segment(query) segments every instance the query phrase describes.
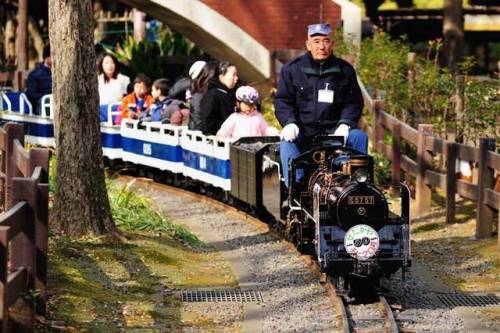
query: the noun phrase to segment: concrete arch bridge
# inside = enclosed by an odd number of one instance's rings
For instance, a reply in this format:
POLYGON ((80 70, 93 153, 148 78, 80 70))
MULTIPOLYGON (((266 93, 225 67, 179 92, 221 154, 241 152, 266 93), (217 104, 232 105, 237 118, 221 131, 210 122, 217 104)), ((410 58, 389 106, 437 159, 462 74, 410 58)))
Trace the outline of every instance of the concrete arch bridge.
MULTIPOLYGON (((244 0, 119 0, 126 4, 132 6, 165 23, 194 42, 214 58, 228 60, 236 65, 242 79, 247 82, 259 82, 271 79, 280 63, 276 61, 286 57, 298 50, 305 48, 306 28, 308 24, 324 21, 328 22, 334 26, 338 26, 341 19, 341 13, 346 14, 355 7, 352 3, 346 0, 254 0, 250 1, 244 0)), ((359 20, 359 30, 362 25, 359 20)), ((352 18, 356 15, 347 15, 352 18)), ((346 26, 344 22, 344 31, 346 26)))

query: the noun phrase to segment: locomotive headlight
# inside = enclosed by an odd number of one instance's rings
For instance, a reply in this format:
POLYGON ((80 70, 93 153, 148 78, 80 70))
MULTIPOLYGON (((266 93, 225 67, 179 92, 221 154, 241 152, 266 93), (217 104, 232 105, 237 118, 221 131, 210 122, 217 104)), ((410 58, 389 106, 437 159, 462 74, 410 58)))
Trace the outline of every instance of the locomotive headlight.
POLYGON ((368 172, 364 169, 359 169, 355 171, 353 175, 354 180, 358 182, 359 183, 363 183, 367 181, 368 179, 368 172))

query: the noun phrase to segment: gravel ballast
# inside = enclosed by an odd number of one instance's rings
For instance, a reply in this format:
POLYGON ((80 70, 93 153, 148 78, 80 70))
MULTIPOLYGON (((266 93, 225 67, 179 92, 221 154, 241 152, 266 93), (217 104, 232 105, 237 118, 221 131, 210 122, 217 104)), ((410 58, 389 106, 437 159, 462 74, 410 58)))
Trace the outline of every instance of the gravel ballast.
MULTIPOLYGON (((203 241, 220 251, 233 267, 242 289, 246 288, 261 291, 264 302, 250 312, 244 312, 245 321, 250 320, 253 328, 259 327, 263 332, 338 332, 335 309, 316 273, 301 258, 298 252, 290 248, 287 242, 277 239, 261 227, 249 222, 253 217, 246 220, 243 213, 234 213, 234 209, 219 204, 215 206, 207 204, 207 199, 199 200, 192 194, 182 194, 162 185, 156 186, 149 182, 140 182, 136 184, 146 196, 154 200, 156 206, 177 223, 184 224, 203 241)), ((420 332, 467 332, 461 319, 450 309, 443 307, 431 294, 442 291, 434 290, 432 284, 422 281, 422 270, 408 274, 406 283, 401 282, 401 274, 394 275, 388 284, 387 298, 390 303, 402 305, 402 310, 394 313, 401 327, 420 332)), ((224 317, 221 313, 228 311, 230 322, 236 320, 238 305, 233 303, 222 304, 210 303, 192 304, 184 303, 188 310, 193 307, 206 313, 224 317)), ((371 317, 370 307, 361 305, 350 309, 354 317, 371 317)), ((253 331, 245 328, 246 323, 242 322, 243 331, 253 331)))

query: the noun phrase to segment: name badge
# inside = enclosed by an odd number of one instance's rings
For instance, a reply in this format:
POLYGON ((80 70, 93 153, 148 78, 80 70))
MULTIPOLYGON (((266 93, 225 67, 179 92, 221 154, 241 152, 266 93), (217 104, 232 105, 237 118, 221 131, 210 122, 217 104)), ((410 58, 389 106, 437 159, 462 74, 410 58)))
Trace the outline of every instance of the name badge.
POLYGON ((325 83, 325 89, 322 89, 318 91, 318 102, 329 103, 333 103, 334 101, 334 91, 332 90, 328 90, 328 87, 329 83, 325 83))
POLYGON ((323 89, 318 91, 318 102, 329 103, 333 103, 334 101, 334 91, 332 90, 325 90, 323 89))

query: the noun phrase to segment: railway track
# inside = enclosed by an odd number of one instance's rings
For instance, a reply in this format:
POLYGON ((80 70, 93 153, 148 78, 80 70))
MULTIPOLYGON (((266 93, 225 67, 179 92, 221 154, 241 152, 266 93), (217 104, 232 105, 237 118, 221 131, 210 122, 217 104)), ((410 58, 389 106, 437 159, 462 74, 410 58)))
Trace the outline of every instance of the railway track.
MULTIPOLYGON (((323 273, 321 273, 319 266, 309 255, 301 255, 290 241, 287 241, 288 248, 296 253, 318 276, 319 280, 323 283, 336 310, 337 327, 341 332, 348 333, 352 332, 367 333, 387 332, 394 333, 398 332, 403 333, 411 333, 415 330, 399 330, 395 317, 389 304, 384 296, 379 295, 377 300, 373 303, 360 305, 356 304, 351 304, 348 299, 340 295, 336 292, 334 283, 323 273), (365 310, 358 307, 370 308, 368 315, 364 314, 365 310)), ((173 186, 158 183, 148 179, 125 176, 119 176, 123 181, 129 182, 133 179, 140 183, 147 183, 147 185, 172 194, 190 197, 202 202, 210 206, 222 209, 233 215, 237 215, 243 220, 260 230, 271 233, 275 238, 279 238, 285 240, 283 233, 269 227, 269 225, 248 213, 226 204, 215 198, 189 191, 173 186)))
MULTIPOLYGON (((355 305, 349 303, 348 299, 342 296, 335 294, 333 298, 337 311, 338 325, 343 333, 349 333, 353 332, 358 333, 375 333, 379 332, 390 333, 396 333, 400 332, 395 317, 389 304, 383 295, 379 295, 377 301, 371 304, 355 305), (356 311, 358 314, 354 314, 353 307, 361 307, 364 309, 371 307, 370 311, 370 315, 359 315, 360 312, 364 313, 365 311, 356 311)), ((409 333, 411 331, 404 331, 409 333)))

